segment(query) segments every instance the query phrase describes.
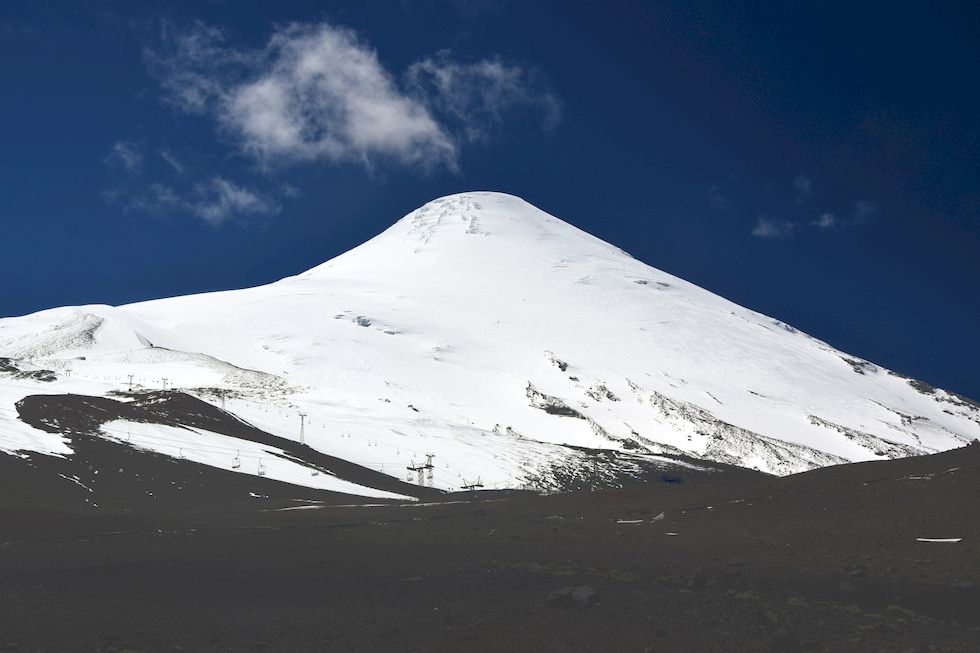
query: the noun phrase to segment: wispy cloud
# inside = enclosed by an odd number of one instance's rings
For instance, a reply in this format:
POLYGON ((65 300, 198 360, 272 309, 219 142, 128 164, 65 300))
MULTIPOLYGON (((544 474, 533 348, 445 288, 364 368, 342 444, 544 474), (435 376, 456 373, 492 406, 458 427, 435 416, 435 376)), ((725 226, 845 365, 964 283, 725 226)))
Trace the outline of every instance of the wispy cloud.
POLYGON ((873 202, 865 200, 859 200, 854 204, 853 215, 853 220, 855 224, 861 224, 871 217, 878 213, 878 206, 873 202))
POLYGON ((864 200, 858 200, 854 205, 850 217, 846 216, 842 217, 832 212, 824 212, 816 219, 810 222, 809 226, 819 231, 826 232, 836 232, 843 231, 851 227, 858 226, 865 222, 878 211, 877 204, 864 200))
POLYGON ((159 151, 159 155, 162 160, 170 166, 173 170, 179 174, 183 174, 184 170, 184 166, 175 154, 171 150, 164 148, 159 151))
MULTIPOLYGON (((724 182, 710 186, 707 195, 710 207, 721 212, 733 207, 751 210, 755 217, 749 232, 753 237, 774 241, 783 241, 813 233, 841 234, 866 222, 880 211, 875 203, 864 199, 857 200, 852 206, 841 209, 817 211, 803 206, 811 201, 815 193, 813 179, 805 174, 798 174, 793 179, 795 205, 790 205, 782 192, 772 186, 752 187, 745 189, 731 183, 736 178, 733 174, 724 182)), ((744 215, 745 211, 740 210, 735 212, 744 215)))
POLYGON ((730 173, 722 182, 709 186, 706 194, 709 206, 716 211, 727 211, 733 204, 733 193, 737 190, 736 186, 739 180, 739 176, 734 173, 730 173))
POLYGON ((161 25, 160 48, 144 48, 144 59, 151 73, 158 77, 164 92, 163 99, 173 106, 186 112, 202 114, 209 110, 215 99, 223 94, 223 85, 218 79, 233 75, 236 69, 253 64, 254 54, 246 57, 224 45, 224 34, 220 29, 198 22, 186 30, 179 30, 169 23, 164 21, 161 25))
POLYGON ((751 232, 752 235, 759 238, 771 240, 784 240, 792 237, 796 232, 798 228, 797 224, 789 221, 763 216, 758 216, 757 220, 751 232))
POLYGON ((284 197, 290 198, 294 198, 298 197, 302 194, 299 188, 287 183, 282 183, 279 189, 279 193, 284 197))
POLYGON ((174 208, 180 205, 180 199, 172 188, 158 183, 145 184, 147 185, 135 184, 119 185, 103 191, 102 195, 108 203, 120 207, 124 213, 134 212, 153 213, 159 213, 165 210, 174 208))
POLYGON ((14 18, 0 18, 0 43, 5 43, 15 41, 32 40, 36 40, 40 38, 41 34, 35 25, 26 21, 14 18))
POLYGON ((449 51, 443 51, 434 57, 425 58, 411 65, 404 76, 415 96, 447 121, 455 122, 461 134, 469 141, 485 140, 495 128, 499 128, 508 114, 518 109, 529 109, 537 112, 543 128, 549 130, 557 126, 561 118, 560 101, 551 93, 543 90, 534 73, 520 66, 509 64, 497 58, 487 59, 470 63, 453 62, 449 51))
POLYGON ((812 194, 812 179, 806 175, 800 174, 795 177, 793 183, 796 195, 795 197, 797 203, 802 204, 806 202, 812 194))
POLYGON ((105 191, 103 195, 106 201, 121 208, 124 213, 136 212, 154 215, 164 215, 170 213, 187 213, 197 216, 215 227, 233 217, 253 215, 277 215, 282 208, 272 196, 233 182, 223 177, 218 176, 183 190, 159 183, 135 184, 120 185, 105 191))
POLYGON ((120 167, 131 173, 137 173, 142 170, 144 161, 143 148, 141 144, 135 142, 123 141, 117 141, 111 146, 110 151, 104 161, 107 165, 120 167))
POLYGON ((454 63, 446 52, 410 65, 402 85, 398 76, 385 68, 374 49, 353 31, 326 23, 292 24, 278 28, 263 49, 252 50, 233 48, 222 30, 199 23, 184 31, 164 30, 162 47, 146 50, 147 66, 160 80, 167 101, 184 112, 210 115, 222 132, 263 165, 319 161, 354 161, 369 167, 382 160, 428 168, 441 166, 456 168, 461 144, 484 136, 490 128, 501 124, 505 113, 530 107, 540 110, 544 126, 553 126, 560 114, 554 95, 542 89, 538 79, 524 68, 493 59, 467 64, 454 63))
POLYGON ((221 177, 215 177, 205 184, 199 184, 195 189, 196 199, 191 200, 190 205, 192 212, 214 226, 220 224, 233 215, 268 215, 277 214, 280 210, 279 205, 269 198, 221 177))
POLYGON ((730 200, 724 191, 723 187, 719 185, 713 185, 709 187, 707 194, 708 202, 710 207, 715 210, 722 211, 728 208, 730 204, 730 200))
POLYGON ((822 214, 815 220, 810 223, 810 225, 821 231, 827 231, 835 229, 840 225, 834 213, 827 212, 822 214))

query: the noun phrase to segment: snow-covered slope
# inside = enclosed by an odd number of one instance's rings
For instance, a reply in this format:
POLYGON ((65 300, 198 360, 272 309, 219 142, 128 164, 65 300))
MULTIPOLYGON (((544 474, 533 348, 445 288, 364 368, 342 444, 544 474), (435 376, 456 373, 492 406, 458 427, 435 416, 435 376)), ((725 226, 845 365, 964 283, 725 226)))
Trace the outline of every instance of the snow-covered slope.
MULTIPOLYGON (((307 442, 327 454, 398 471, 435 453, 436 486, 451 487, 479 478, 500 486, 512 485, 575 451, 561 445, 617 449, 638 454, 681 453, 782 474, 840 462, 904 456, 953 448, 980 437, 980 409, 967 399, 904 378, 652 267, 517 198, 497 193, 466 193, 436 200, 410 213, 374 239, 303 274, 261 287, 152 301, 119 307, 91 306, 55 309, 0 321, 0 356, 53 371, 59 379, 51 383, 0 376, 0 417, 11 416, 12 402, 36 386, 50 393, 60 384, 93 394, 135 386, 226 389, 228 410, 273 434, 298 438, 299 410, 306 413, 307 442)), ((0 449, 64 453, 64 444, 29 433, 29 427, 0 418, 0 449)))

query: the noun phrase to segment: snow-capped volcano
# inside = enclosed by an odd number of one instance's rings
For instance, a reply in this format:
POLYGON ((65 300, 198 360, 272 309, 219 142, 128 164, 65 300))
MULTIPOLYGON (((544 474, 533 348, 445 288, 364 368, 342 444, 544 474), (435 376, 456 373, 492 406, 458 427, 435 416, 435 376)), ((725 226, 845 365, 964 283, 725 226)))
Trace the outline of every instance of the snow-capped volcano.
MULTIPOLYGON (((441 198, 415 210, 370 241, 307 272, 261 287, 151 301, 118 307, 89 306, 54 309, 0 321, 0 354, 16 372, 0 379, 0 449, 68 454, 69 449, 57 434, 45 434, 12 419, 13 403, 26 394, 60 392, 95 394, 135 387, 225 390, 228 410, 272 434, 298 439, 299 411, 305 412, 305 441, 319 451, 403 476, 406 465, 435 454, 437 486, 456 487, 477 477, 504 487, 580 452, 567 446, 618 450, 639 456, 677 453, 784 474, 841 462, 913 455, 954 448, 980 437, 980 409, 967 399, 902 377, 634 259, 622 251, 510 195, 472 192, 441 198), (31 378, 30 371, 51 370, 56 379, 47 383, 31 378)), ((173 455, 162 436, 143 424, 145 438, 134 444, 173 455)), ((232 456, 215 452, 205 463, 225 466, 232 456)), ((136 440, 137 425, 115 425, 136 440)), ((194 460, 193 445, 180 452, 194 460)))

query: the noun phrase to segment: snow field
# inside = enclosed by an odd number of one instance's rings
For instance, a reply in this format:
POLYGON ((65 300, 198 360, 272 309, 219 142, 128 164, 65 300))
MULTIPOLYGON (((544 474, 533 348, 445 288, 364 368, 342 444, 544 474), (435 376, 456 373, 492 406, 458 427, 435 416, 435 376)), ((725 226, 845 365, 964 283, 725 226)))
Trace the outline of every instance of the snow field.
MULTIPOLYGON (((190 388, 217 387, 229 390, 228 409, 272 434, 298 436, 298 409, 309 413, 307 440, 317 449, 405 479, 408 465, 435 453, 435 485, 448 489, 480 478, 486 486, 514 487, 556 465, 578 464, 576 455, 564 445, 632 451, 636 442, 652 453, 678 451, 785 474, 820 465, 950 449, 980 436, 980 411, 941 390, 921 391, 905 379, 646 264, 515 197, 494 193, 465 193, 431 201, 368 242, 305 273, 261 287, 151 301, 119 307, 71 307, 0 320, 0 356, 26 359, 71 378, 45 385, 93 395, 125 387, 129 373, 140 386, 190 388), (559 415, 532 404, 529 387, 568 409, 559 415)), ((0 426, 0 448, 65 454, 56 437, 0 426)), ((9 411, 22 389, 0 390, 0 407, 9 411)))

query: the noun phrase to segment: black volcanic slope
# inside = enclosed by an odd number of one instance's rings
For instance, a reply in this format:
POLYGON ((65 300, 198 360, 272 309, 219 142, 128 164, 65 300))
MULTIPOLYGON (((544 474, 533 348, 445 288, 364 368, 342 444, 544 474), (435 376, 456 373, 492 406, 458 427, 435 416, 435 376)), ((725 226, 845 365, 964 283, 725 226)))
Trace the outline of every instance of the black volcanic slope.
POLYGON ((715 474, 680 483, 652 482, 604 492, 475 497, 425 505, 267 510, 269 503, 209 505, 188 512, 175 503, 166 511, 117 513, 65 507, 62 511, 17 508, 9 496, 0 508, 1 650, 40 651, 808 651, 979 651, 980 635, 980 444, 933 456, 832 467, 785 478, 715 474), (959 542, 923 542, 919 538, 959 538, 959 542))
MULTIPOLYGON (((270 446, 269 456, 283 456, 297 463, 363 486, 426 500, 446 496, 441 490, 415 485, 256 428, 231 413, 180 391, 157 392, 119 393, 119 399, 79 395, 31 395, 17 402, 18 418, 36 428, 68 437, 73 454, 63 458, 25 453, 24 458, 0 457, 0 505, 58 508, 138 512, 200 510, 210 506, 255 506, 258 500, 272 507, 312 501, 347 504, 364 498, 298 486, 265 478, 218 468, 135 448, 117 438, 106 438, 101 426, 116 419, 204 430, 270 446)), ((732 480, 764 478, 768 475, 728 465, 710 462, 711 472, 630 455, 630 462, 641 469, 638 478, 691 482, 701 477, 724 475, 732 480)), ((565 489, 591 488, 617 478, 591 478, 592 469, 554 470, 565 489)), ((587 452, 606 468, 615 470, 617 452, 587 452)), ((681 456, 664 456, 679 463, 704 463, 681 456)), ((637 478, 623 478, 623 482, 637 482, 637 478)))
MULTIPOLYGON (((351 496, 297 486, 261 477, 219 469, 134 448, 124 443, 97 436, 102 425, 116 419, 202 429, 281 449, 287 457, 305 466, 363 485, 404 495, 423 498, 441 495, 440 491, 415 485, 365 467, 321 453, 295 441, 269 434, 241 420, 230 413, 182 392, 164 391, 130 394, 122 401, 110 398, 79 395, 34 395, 26 397, 16 404, 20 419, 39 429, 68 436, 74 454, 63 459, 35 454, 26 460, 37 473, 26 486, 25 470, 20 470, 17 489, 32 488, 44 495, 44 485, 51 485, 53 472, 78 479, 78 483, 63 479, 74 487, 68 489, 75 499, 102 507, 133 510, 197 508, 207 505, 227 505, 231 502, 247 501, 257 495, 273 499, 295 499, 350 502, 351 496)), ((21 460, 0 460, 5 468, 16 468, 21 460)))

